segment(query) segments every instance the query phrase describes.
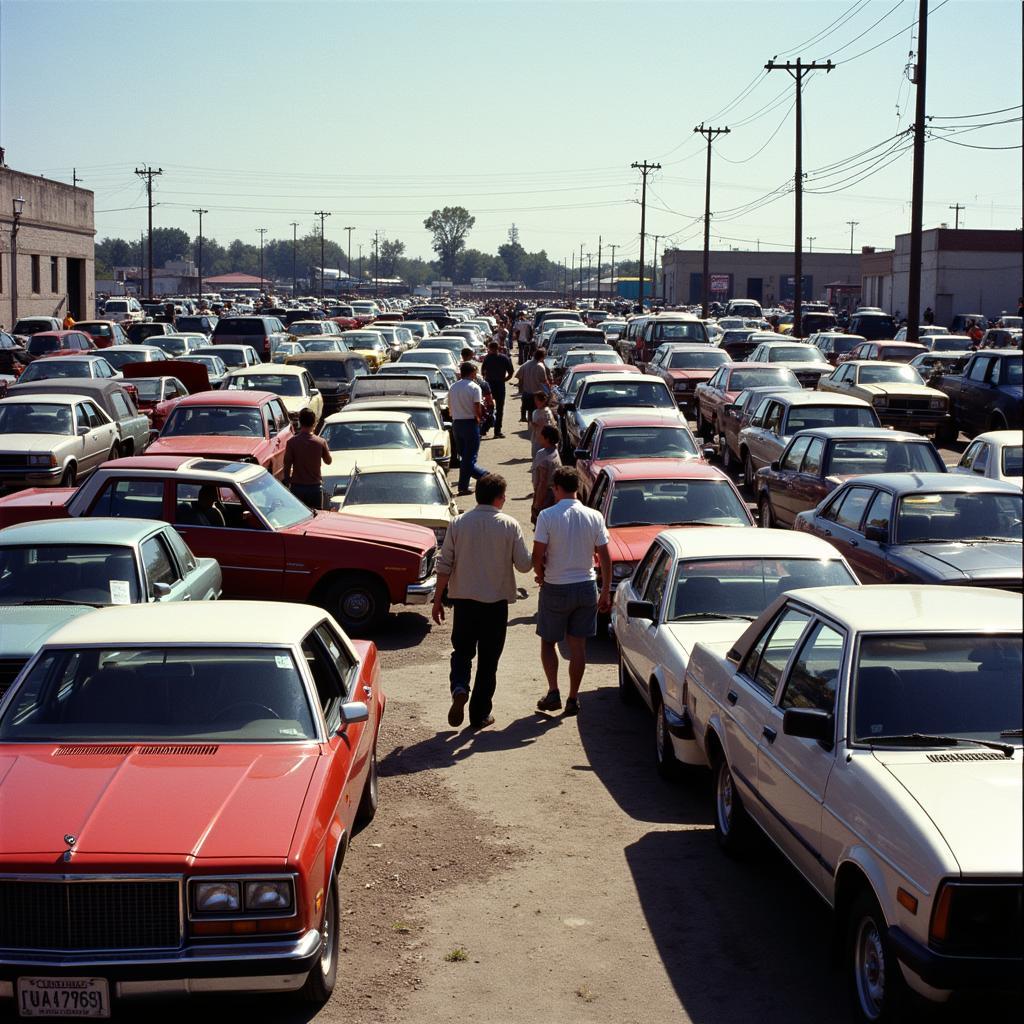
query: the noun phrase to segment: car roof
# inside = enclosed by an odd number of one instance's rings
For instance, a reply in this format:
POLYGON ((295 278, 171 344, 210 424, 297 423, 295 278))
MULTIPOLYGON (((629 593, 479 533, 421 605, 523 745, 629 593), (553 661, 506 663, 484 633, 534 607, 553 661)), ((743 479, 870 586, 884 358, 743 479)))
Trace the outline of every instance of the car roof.
POLYGON ((640 374, 640 368, 632 364, 611 364, 595 362, 578 364, 571 367, 571 373, 578 374, 583 371, 599 371, 596 373, 592 373, 590 379, 594 376, 603 375, 640 374))
POLYGON ((867 404, 865 400, 852 396, 813 390, 802 389, 798 391, 785 391, 778 394, 775 400, 790 406, 819 406, 823 405, 860 406, 867 404))
POLYGON ((1021 445, 1024 440, 1024 431, 1020 430, 998 430, 983 433, 975 436, 974 441, 980 440, 1004 445, 1011 444, 1021 445))
POLYGON ((663 530, 659 535, 676 557, 697 558, 791 557, 802 557, 818 560, 837 560, 842 557, 838 549, 823 539, 809 533, 767 528, 722 532, 721 527, 688 527, 663 530))
POLYGON ((845 482, 852 484, 863 484, 869 486, 885 487, 899 494, 929 492, 957 493, 963 492, 993 491, 1021 496, 1021 485, 974 475, 928 472, 904 472, 902 473, 878 473, 859 476, 845 482))
POLYGON ((891 360, 847 360, 841 365, 850 365, 856 367, 877 367, 881 366, 886 367, 903 367, 909 364, 891 360))
POLYGON ((801 436, 806 435, 820 436, 825 439, 835 439, 852 440, 857 439, 890 441, 894 440, 918 443, 930 443, 927 437, 913 432, 898 431, 883 427, 830 426, 826 427, 805 428, 796 433, 801 436))
POLYGON ((654 410, 632 411, 628 410, 612 411, 596 416, 593 422, 609 427, 616 426, 687 426, 684 415, 678 410, 654 410))
POLYGON ((1008 591, 976 587, 958 588, 957 599, 952 601, 949 586, 905 584, 897 586, 882 584, 863 586, 843 586, 792 590, 787 596, 824 613, 860 632, 906 633, 923 632, 968 632, 972 634, 1007 630, 1020 633, 1023 596, 1008 591))
POLYGON ((618 460, 604 467, 604 471, 617 480, 692 479, 704 479, 729 483, 728 479, 722 471, 717 468, 696 460, 681 460, 677 458, 638 458, 618 460))
MULTIPOLYGON (((7 394, 12 397, 18 394, 44 394, 52 392, 67 393, 69 389, 66 380, 56 379, 45 379, 12 385, 7 394)), ((76 378, 73 391, 91 397, 98 393, 105 394, 123 390, 123 386, 120 380, 93 378, 76 378)))
POLYGON ((697 342, 665 342, 658 346, 660 348, 666 348, 673 352, 700 352, 715 351, 724 352, 724 350, 716 346, 705 343, 697 342))
MULTIPOLYGON (((71 405, 88 399, 91 397, 71 390, 66 390, 49 393, 14 393, 10 392, 0 400, 4 404, 38 404, 41 400, 52 404, 57 403, 71 405)), ((25 385, 26 390, 36 381, 25 385)))
POLYGON ((229 376, 233 377, 267 375, 290 375, 297 376, 303 373, 302 367, 289 365, 288 363, 262 363, 251 366, 234 368, 229 376))
POLYGON ((355 352, 324 351, 326 352, 301 352, 287 357, 286 364, 271 364, 277 366, 300 365, 309 360, 323 361, 323 360, 343 362, 350 361, 365 361, 364 357, 355 352))
POLYGON ((354 474, 365 475, 384 472, 401 473, 434 474, 437 470, 437 464, 432 461, 424 461, 413 463, 378 464, 363 466, 357 463, 354 469, 354 474))
POLYGON ((166 524, 158 520, 128 518, 72 517, 22 523, 9 526, 0 532, 0 547, 27 544, 96 544, 131 545, 164 528, 166 524))
POLYGON ((905 349, 914 349, 927 348, 927 346, 922 346, 916 343, 902 341, 884 340, 876 340, 874 341, 866 341, 858 344, 876 344, 890 348, 905 349))
POLYGON ((224 406, 257 408, 269 400, 279 397, 272 393, 255 390, 223 390, 219 389, 187 395, 181 401, 179 406, 224 406))
POLYGON ((324 619, 326 612, 314 606, 300 603, 246 601, 218 601, 214 602, 177 602, 106 607, 67 623, 48 638, 46 646, 78 647, 112 644, 128 646, 150 646, 167 644, 197 646, 220 646, 239 643, 291 645, 297 642, 324 619), (87 623, 84 628, 77 628, 77 622, 87 623))
MULTIPOLYGON (((592 375, 583 383, 586 385, 597 383, 608 382, 614 383, 620 380, 622 373, 606 372, 592 375)), ((640 373, 646 382, 655 383, 667 388, 665 381, 661 377, 651 374, 640 373)), ((575 370, 580 367, 574 367, 575 370)))
POLYGON ((347 408, 326 418, 325 424, 355 420, 371 419, 386 422, 405 422, 409 419, 408 414, 363 407, 351 409, 347 408), (364 412, 373 412, 374 416, 363 415, 364 412))
POLYGON ((46 354, 37 358, 34 362, 59 362, 60 365, 67 365, 76 361, 87 360, 105 360, 103 353, 104 349, 97 351, 85 351, 67 356, 69 355, 46 354))
POLYGON ((210 478, 221 480, 226 483, 233 482, 244 482, 268 472, 258 464, 232 462, 228 460, 188 455, 148 455, 132 456, 105 462, 97 472, 112 470, 138 472, 153 472, 159 475, 166 475, 169 470, 186 476, 193 473, 205 479, 210 478))
POLYGON ((390 396, 373 395, 351 399, 343 411, 357 408, 362 409, 378 409, 386 411, 388 407, 397 405, 421 408, 438 409, 434 397, 406 394, 398 394, 390 396))

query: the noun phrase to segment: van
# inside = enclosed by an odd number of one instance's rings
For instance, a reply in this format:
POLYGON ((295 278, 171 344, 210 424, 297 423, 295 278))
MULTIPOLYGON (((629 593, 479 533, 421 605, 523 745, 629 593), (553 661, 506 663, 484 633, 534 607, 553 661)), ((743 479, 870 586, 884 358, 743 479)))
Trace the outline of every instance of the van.
POLYGON ((107 299, 104 304, 101 318, 120 323, 139 321, 144 320, 144 312, 138 300, 133 297, 127 296, 125 297, 112 297, 107 299))
POLYGON ((726 308, 725 316, 736 316, 748 318, 755 318, 759 320, 763 317, 763 312, 760 303, 755 300, 744 298, 730 300, 726 308))

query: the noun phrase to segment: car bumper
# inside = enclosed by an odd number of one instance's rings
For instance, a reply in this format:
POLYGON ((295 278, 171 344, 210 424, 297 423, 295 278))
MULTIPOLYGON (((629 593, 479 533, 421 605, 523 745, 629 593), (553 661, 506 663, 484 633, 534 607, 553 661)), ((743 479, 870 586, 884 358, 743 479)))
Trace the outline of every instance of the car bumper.
POLYGON ((63 467, 59 466, 44 470, 30 471, 24 469, 0 470, 0 491, 37 487, 55 486, 59 485, 63 472, 63 467))
POLYGON ((311 929, 300 935, 262 943, 222 943, 195 945, 164 953, 119 951, 115 954, 0 951, 0 998, 13 998, 18 976, 63 977, 103 977, 110 982, 113 995, 121 996, 202 992, 290 991, 301 987, 320 954, 321 937, 318 930, 311 929))
POLYGON ((890 927, 888 937, 898 959, 930 986, 942 990, 977 989, 1002 990, 1020 990, 1024 984, 1024 958, 982 956, 976 957, 943 955, 923 945, 898 927, 890 927))
POLYGON ((437 583, 436 575, 433 575, 424 580, 407 586, 405 603, 411 605, 425 604, 432 602, 435 594, 437 583))
POLYGON ((919 433, 932 433, 951 421, 949 416, 944 413, 923 411, 919 413, 909 413, 905 411, 894 411, 890 412, 876 407, 876 411, 883 426, 890 427, 897 430, 919 433))

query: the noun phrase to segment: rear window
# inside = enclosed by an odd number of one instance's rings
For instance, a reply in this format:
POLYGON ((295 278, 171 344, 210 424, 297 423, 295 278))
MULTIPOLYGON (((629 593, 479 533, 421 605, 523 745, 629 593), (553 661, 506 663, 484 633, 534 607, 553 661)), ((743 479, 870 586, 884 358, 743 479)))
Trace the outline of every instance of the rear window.
POLYGON ((60 348, 60 340, 56 337, 52 335, 44 335, 40 334, 32 337, 27 342, 25 347, 27 352, 37 356, 46 353, 56 351, 60 348))
POLYGON ((220 321, 215 329, 216 336, 221 337, 225 335, 252 336, 264 337, 266 333, 265 323, 259 318, 227 318, 220 321))
POLYGON ((120 300, 108 300, 103 308, 108 312, 115 312, 119 313, 128 311, 128 306, 127 302, 120 300))

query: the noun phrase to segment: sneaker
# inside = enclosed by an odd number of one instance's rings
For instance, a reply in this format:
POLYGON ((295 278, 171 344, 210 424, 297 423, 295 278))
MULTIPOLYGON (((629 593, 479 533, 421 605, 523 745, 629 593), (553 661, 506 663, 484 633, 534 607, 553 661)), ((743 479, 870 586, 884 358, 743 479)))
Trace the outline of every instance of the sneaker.
POLYGON ((502 432, 496 432, 494 436, 496 440, 497 439, 500 438, 504 438, 507 436, 502 432))
POLYGON ((574 716, 578 715, 579 709, 579 703, 578 698, 569 697, 566 701, 563 716, 574 716))
POLYGON ((468 691, 462 690, 457 690, 452 693, 452 702, 447 719, 449 726, 456 727, 461 725, 464 719, 464 709, 469 697, 468 691))
POLYGON ((493 715, 489 715, 478 722, 471 722, 471 728, 478 730, 483 729, 494 724, 495 720, 493 715))
POLYGON ((562 704, 560 693, 557 689, 555 690, 549 690, 547 694, 537 702, 537 709, 541 711, 552 711, 560 709, 562 704))

